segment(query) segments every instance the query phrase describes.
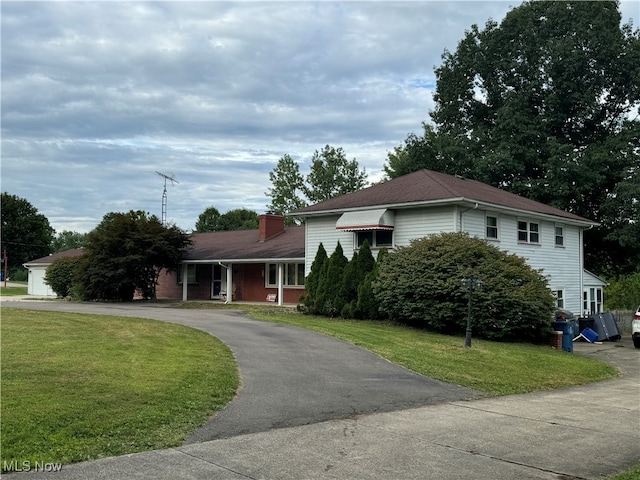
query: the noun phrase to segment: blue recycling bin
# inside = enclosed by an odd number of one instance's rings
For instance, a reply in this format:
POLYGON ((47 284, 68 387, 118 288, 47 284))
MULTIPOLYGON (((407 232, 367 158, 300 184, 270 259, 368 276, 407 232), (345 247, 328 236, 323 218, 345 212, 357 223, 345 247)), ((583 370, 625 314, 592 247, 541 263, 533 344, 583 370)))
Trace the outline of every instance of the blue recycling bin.
POLYGON ((553 321, 553 327, 555 331, 562 331, 562 350, 566 352, 573 353, 573 339, 574 327, 575 321, 553 321))

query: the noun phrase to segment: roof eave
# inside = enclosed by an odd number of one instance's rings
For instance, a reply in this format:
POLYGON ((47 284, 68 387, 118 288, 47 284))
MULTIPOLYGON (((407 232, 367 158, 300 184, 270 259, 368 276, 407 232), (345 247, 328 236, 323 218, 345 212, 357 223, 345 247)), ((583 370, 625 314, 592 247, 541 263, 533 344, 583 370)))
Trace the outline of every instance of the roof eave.
POLYGON ((331 209, 295 214, 299 217, 309 217, 341 214, 347 212, 356 211, 364 209, 382 208, 391 209, 405 209, 421 207, 460 205, 481 205, 496 210, 508 212, 524 216, 534 216, 557 221, 561 221, 567 224, 586 227, 595 227, 601 225, 597 222, 591 221, 587 219, 581 220, 563 216, 537 212, 531 210, 515 208, 493 203, 480 201, 474 199, 462 197, 426 201, 407 202, 388 204, 374 205, 363 207, 351 207, 331 209))

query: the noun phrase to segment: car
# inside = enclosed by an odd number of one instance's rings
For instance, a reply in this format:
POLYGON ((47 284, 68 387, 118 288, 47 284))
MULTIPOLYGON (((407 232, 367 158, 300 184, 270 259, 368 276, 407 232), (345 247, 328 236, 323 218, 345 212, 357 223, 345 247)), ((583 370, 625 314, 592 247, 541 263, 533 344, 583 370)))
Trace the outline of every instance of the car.
POLYGON ((633 316, 632 323, 632 338, 635 348, 640 348, 640 307, 639 305, 633 316))

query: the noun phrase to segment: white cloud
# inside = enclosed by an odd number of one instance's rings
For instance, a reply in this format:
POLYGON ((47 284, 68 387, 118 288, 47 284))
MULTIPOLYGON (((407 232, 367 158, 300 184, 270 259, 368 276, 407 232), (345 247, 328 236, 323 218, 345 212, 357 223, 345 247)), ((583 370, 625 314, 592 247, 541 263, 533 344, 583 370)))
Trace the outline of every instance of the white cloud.
MULTIPOLYGON (((433 105, 434 69, 444 49, 453 50, 472 23, 483 25, 490 17, 500 21, 512 5, 506 1, 426 2, 52 2, 2 2, 2 190, 28 199, 59 230, 89 231, 109 212, 139 208, 160 215, 163 183, 156 171, 173 173, 180 184, 168 187, 168 217, 185 229, 193 228, 198 215, 211 204, 222 211, 243 207, 262 212, 267 204, 268 174, 286 152, 307 168, 313 152, 327 144, 343 147, 349 159, 355 157, 374 182, 380 179, 387 153, 402 143, 409 131, 419 132, 433 105)), ((638 17, 637 2, 622 2, 623 17, 638 17)))

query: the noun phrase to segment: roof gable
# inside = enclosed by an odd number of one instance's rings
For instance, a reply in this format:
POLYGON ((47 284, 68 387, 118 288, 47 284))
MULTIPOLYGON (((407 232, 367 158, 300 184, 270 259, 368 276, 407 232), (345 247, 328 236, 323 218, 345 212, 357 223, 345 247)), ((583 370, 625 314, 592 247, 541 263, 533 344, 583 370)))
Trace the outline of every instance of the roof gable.
POLYGON ((84 254, 84 248, 74 248, 76 249, 71 249, 60 252, 55 253, 47 256, 32 260, 23 265, 50 265, 54 261, 60 258, 71 257, 78 257, 84 254))
POLYGON ((596 223, 582 217, 474 180, 423 169, 361 190, 336 197, 296 211, 292 215, 306 216, 326 212, 360 209, 368 207, 404 207, 417 206, 443 202, 476 202, 515 210, 559 217, 589 224, 596 223))

